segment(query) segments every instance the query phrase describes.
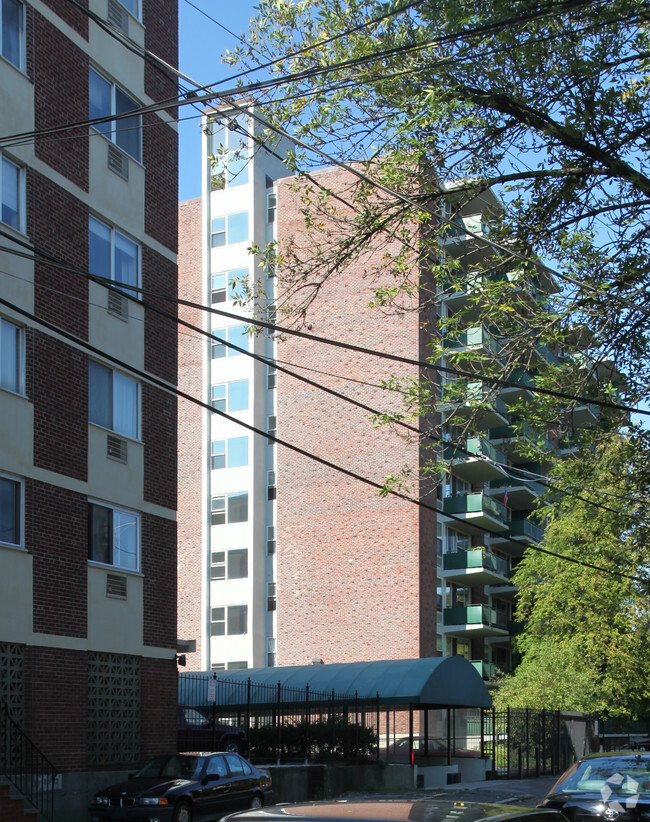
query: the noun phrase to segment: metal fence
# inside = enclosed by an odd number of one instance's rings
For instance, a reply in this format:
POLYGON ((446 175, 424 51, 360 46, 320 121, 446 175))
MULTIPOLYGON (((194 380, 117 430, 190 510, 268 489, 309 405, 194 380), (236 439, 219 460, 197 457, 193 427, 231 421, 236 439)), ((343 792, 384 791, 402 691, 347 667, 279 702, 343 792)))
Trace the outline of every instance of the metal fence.
POLYGON ((356 694, 338 694, 334 691, 326 693, 304 688, 287 687, 278 682, 273 685, 231 680, 213 675, 182 673, 179 677, 179 704, 197 707, 210 719, 213 727, 231 725, 246 731, 248 755, 258 761, 300 761, 323 762, 331 760, 354 762, 370 761, 378 759, 379 695, 373 704, 361 703, 356 694))

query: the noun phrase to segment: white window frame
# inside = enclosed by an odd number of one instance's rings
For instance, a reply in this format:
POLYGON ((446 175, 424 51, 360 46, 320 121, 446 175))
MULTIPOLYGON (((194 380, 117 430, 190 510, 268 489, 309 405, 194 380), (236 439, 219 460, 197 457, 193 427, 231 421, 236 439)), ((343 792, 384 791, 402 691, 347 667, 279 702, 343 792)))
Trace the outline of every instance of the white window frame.
POLYGON ((89 525, 88 536, 88 561, 92 564, 100 565, 104 567, 118 568, 124 571, 139 573, 141 562, 141 517, 138 512, 119 506, 112 505, 98 500, 88 499, 89 509, 88 521, 89 525), (91 556, 93 545, 92 546, 91 506, 107 509, 112 512, 111 533, 113 557, 113 561, 108 563, 96 559, 91 556), (115 562, 114 522, 114 516, 116 512, 135 519, 136 535, 135 558, 135 567, 123 564, 119 564, 115 562))
MULTIPOLYGON (((117 119, 106 120, 93 126, 94 129, 112 143, 121 152, 132 160, 141 165, 143 149, 142 140, 142 114, 134 113, 128 117, 137 117, 138 121, 137 131, 138 137, 138 157, 118 144, 117 119)), ((110 86, 110 112, 100 116, 115 117, 117 112, 116 97, 117 90, 134 103, 136 108, 140 108, 141 104, 131 93, 92 65, 89 65, 89 88, 90 86, 90 71, 110 86)))
POLYGON ((24 522, 25 500, 25 491, 24 482, 22 478, 2 472, 0 472, 0 479, 8 481, 17 485, 19 497, 17 514, 18 518, 17 524, 18 532, 18 542, 8 541, 0 539, 0 545, 15 548, 24 548, 24 522))
POLYGON ((237 244, 250 241, 250 220, 248 211, 241 211, 226 215, 220 215, 211 219, 210 226, 210 248, 222 248, 229 245, 237 244), (230 238, 231 234, 230 223, 231 218, 239 216, 246 213, 247 219, 247 235, 245 239, 232 241, 230 238), (214 220, 224 219, 224 227, 223 231, 214 231, 214 220), (224 234, 225 239, 224 243, 218 244, 214 244, 214 236, 224 234))
MULTIPOLYGON (((141 288, 141 263, 142 257, 141 244, 114 226, 98 218, 91 214, 89 217, 89 248, 92 234, 90 228, 93 221, 109 231, 109 279, 117 284, 115 285, 130 296, 140 300, 143 298, 139 291, 134 291, 132 287, 119 282, 116 278, 115 273, 115 246, 116 238, 122 238, 135 246, 136 254, 136 279, 135 288, 141 288)), ((97 272, 89 272, 101 276, 97 272)))
POLYGON ((272 612, 277 610, 277 585, 275 581, 267 581, 267 611, 272 612))
POLYGON ((92 365, 100 367, 110 371, 112 379, 113 394, 112 392, 113 404, 111 411, 111 415, 112 427, 108 427, 95 420, 91 419, 91 410, 89 401, 88 414, 89 423, 113 432, 122 437, 136 441, 141 441, 141 386, 138 381, 95 360, 88 359, 88 385, 90 394, 90 372, 92 365), (116 405, 115 404, 116 399, 115 384, 116 375, 131 382, 135 385, 136 393, 136 405, 135 436, 115 428, 116 405))
MULTIPOLYGON (((19 8, 19 16, 17 37, 18 41, 18 63, 14 62, 2 53, 1 55, 4 60, 19 70, 24 73, 25 67, 25 7, 23 1, 16 4, 19 8)), ((1 0, 1 4, 2 14, 0 14, 0 44, 3 42, 3 25, 4 7, 6 0, 1 0)), ((0 49, 3 47, 0 45, 0 49)))
POLYGON ((134 0, 134 5, 137 7, 135 12, 131 9, 129 7, 127 0, 116 0, 135 20, 141 21, 142 8, 141 7, 141 0, 134 0))
POLYGON ((0 152, 0 222, 4 225, 24 235, 26 232, 26 208, 25 204, 26 200, 25 167, 16 162, 4 153, 0 152), (18 174, 18 194, 17 225, 2 220, 2 208, 4 200, 3 194, 4 188, 3 172, 5 163, 9 164, 15 168, 18 174))
POLYGON ((229 413, 240 413, 248 411, 250 407, 250 391, 249 380, 236 380, 225 383, 216 383, 211 385, 210 398, 211 405, 218 410, 229 413), (230 407, 231 403, 230 398, 230 386, 236 383, 240 383, 242 382, 247 383, 247 403, 246 408, 242 408, 234 410, 230 407), (223 386, 225 387, 224 396, 215 398, 214 394, 214 390, 223 386), (225 407, 222 409, 217 409, 216 403, 223 402, 225 407))
POLYGON ((232 524, 241 524, 249 522, 251 514, 249 500, 249 495, 246 490, 241 492, 235 492, 224 494, 216 494, 211 497, 210 511, 211 513, 211 525, 218 526, 232 524), (240 496, 246 496, 247 514, 246 519, 242 520, 230 520, 230 515, 229 502, 231 497, 238 497, 240 496), (218 514, 223 511, 223 522, 215 522, 215 514, 218 514), (223 500, 223 508, 215 506, 215 502, 223 500))
POLYGON ((244 279, 247 283, 250 273, 248 267, 243 266, 241 267, 211 274, 211 304, 217 304, 243 298, 244 294, 237 294, 236 289, 244 285, 244 279), (215 280, 218 278, 223 278, 223 285, 215 286, 215 280))
POLYGON ((10 321, 0 317, 0 389, 25 396, 25 336, 23 328, 10 321), (16 372, 16 388, 12 387, 5 380, 2 370, 3 348, 2 340, 4 335, 3 333, 5 325, 15 329, 17 342, 17 360, 15 364, 16 372))
POLYGON ((222 470, 228 468, 236 468, 249 466, 249 458, 248 435, 243 436, 233 437, 228 438, 211 440, 211 470, 222 470), (234 466, 230 464, 230 456, 231 440, 246 439, 246 462, 241 465, 234 466), (215 458, 223 456, 224 465, 215 465, 215 458), (219 443, 223 443, 223 450, 216 451, 215 446, 219 443))
POLYGON ((211 341, 211 359, 222 359, 226 357, 240 356, 245 355, 244 352, 249 352, 250 348, 249 343, 249 335, 241 330, 250 327, 246 324, 237 324, 225 328, 213 329, 211 341), (226 342, 239 347, 242 351, 236 350, 225 344, 226 342), (237 332, 232 335, 237 338, 237 342, 230 339, 231 332, 237 332), (222 349, 224 349, 223 354, 215 354, 222 349))

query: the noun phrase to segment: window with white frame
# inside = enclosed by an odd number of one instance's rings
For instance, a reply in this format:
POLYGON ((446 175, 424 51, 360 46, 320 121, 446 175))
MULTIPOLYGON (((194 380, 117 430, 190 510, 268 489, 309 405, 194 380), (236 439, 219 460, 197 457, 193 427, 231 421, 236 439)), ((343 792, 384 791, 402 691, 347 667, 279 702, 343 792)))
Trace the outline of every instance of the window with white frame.
POLYGON ((248 268, 240 268, 211 275, 211 302, 214 304, 243 298, 245 294, 248 277, 248 268))
POLYGON ((0 22, 2 57, 21 70, 24 66, 24 4, 18 0, 1 0, 2 10, 0 22))
POLYGON ((140 294, 127 286, 139 287, 140 281, 140 246, 121 232, 91 216, 89 220, 89 269, 91 273, 112 280, 120 286, 122 290, 138 298, 140 294))
POLYGON ((16 393, 24 394, 24 330, 0 317, 0 387, 16 393))
MULTIPOLYGON (((240 661, 228 661, 227 666, 228 670, 241 670, 248 669, 248 662, 244 660, 240 661)), ((230 761, 230 758, 227 756, 226 758, 230 761)), ((240 763, 243 760, 239 760, 240 763)))
POLYGON ((21 480, 5 475, 0 475, 0 544, 22 546, 23 492, 23 484, 21 480))
MULTIPOLYGON (((277 415, 269 415, 267 418, 267 433, 275 438, 277 435, 277 415)), ((274 442, 268 440, 268 445, 274 445, 274 442)))
POLYGON ((275 389, 277 386, 277 371, 275 366, 271 365, 267 365, 267 389, 275 389))
POLYGON ((139 543, 140 519, 138 514, 119 508, 97 503, 89 503, 89 549, 88 554, 89 560, 122 568, 135 571, 139 570, 139 543))
POLYGON ((232 606, 223 606, 211 608, 210 630, 211 636, 236 635, 242 635, 247 633, 247 613, 248 609, 247 605, 232 606))
POLYGON ((249 351, 249 336, 247 332, 248 326, 243 324, 225 328, 213 330, 211 346, 213 359, 240 355, 245 351, 249 351), (241 351, 231 347, 230 345, 237 346, 241 351), (230 344, 226 345, 226 341, 230 344))
POLYGON ((22 233, 25 231, 25 186, 24 169, 2 154, 0 166, 0 218, 3 223, 22 233))
POLYGON ((267 582, 267 611, 275 611, 277 607, 276 582, 267 582))
POLYGON ((275 471, 267 471, 267 500, 275 500, 277 496, 277 479, 275 471))
POLYGON ((211 405, 217 410, 225 412, 231 412, 247 410, 249 406, 249 389, 248 380, 240 380, 211 386, 211 405))
POLYGON ((275 526, 267 526, 267 554, 272 555, 276 553, 276 530, 275 526))
POLYGON ((225 663, 219 662, 215 663, 212 663, 210 667, 212 671, 213 670, 223 670, 227 669, 225 663))
POLYGON ((220 217, 213 218, 211 222, 211 247, 215 248, 247 241, 249 236, 248 212, 240 212, 220 217))
POLYGON ((210 124, 211 143, 210 150, 212 170, 211 181, 211 189, 216 190, 248 184, 249 179, 248 170, 249 159, 248 146, 250 128, 248 115, 244 112, 212 120, 210 124))
POLYGON ((89 360, 88 400, 89 414, 89 421, 119 434, 135 439, 140 439, 140 395, 138 382, 95 361, 89 360))
POLYGON ((131 15, 137 19, 140 19, 140 4, 139 0, 116 0, 129 11, 131 15))
POLYGON ((224 495, 220 495, 212 497, 211 502, 211 525, 218 525, 240 523, 248 521, 248 492, 240 492, 224 495))
POLYGON ((212 580, 239 579, 244 579, 248 577, 248 549, 244 548, 239 548, 226 551, 215 551, 211 552, 211 571, 210 575, 212 580))
POLYGON ((272 637, 267 637, 267 667, 276 667, 276 655, 277 643, 276 638, 272 637))
MULTIPOLYGON (((138 102, 125 92, 121 87, 104 77, 91 67, 89 71, 89 119, 102 118, 126 114, 139 108, 138 102)), ((93 124, 94 128, 101 133, 123 151, 137 161, 141 161, 142 154, 141 143, 141 114, 134 114, 93 124)))
POLYGON ((248 465, 248 436, 229 438, 226 440, 216 440, 212 442, 211 465, 212 469, 220 469, 225 468, 240 467, 248 465))
POLYGON ((277 203, 277 197, 276 193, 271 191, 272 192, 267 192, 267 215, 266 220, 268 224, 274 223, 276 219, 277 203))

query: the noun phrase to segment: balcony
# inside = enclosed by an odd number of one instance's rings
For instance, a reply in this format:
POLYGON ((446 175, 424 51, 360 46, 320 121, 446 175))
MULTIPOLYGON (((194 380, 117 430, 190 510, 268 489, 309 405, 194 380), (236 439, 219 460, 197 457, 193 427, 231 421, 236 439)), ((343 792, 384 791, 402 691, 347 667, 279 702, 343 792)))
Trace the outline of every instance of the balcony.
POLYGON ((457 421, 472 419, 474 425, 485 429, 500 427, 506 427, 508 422, 506 403, 500 398, 495 396, 489 386, 479 381, 458 385, 451 383, 446 386, 447 395, 452 394, 451 399, 443 401, 440 405, 440 409, 446 411, 449 417, 457 421), (462 392, 462 397, 458 395, 462 392))
POLYGON ((509 575, 509 562, 504 558, 498 557, 483 546, 475 549, 445 554, 443 558, 443 569, 440 577, 447 582, 452 582, 465 586, 496 584, 507 584, 509 575))
POLYGON ((512 510, 524 510, 536 507, 538 499, 547 489, 541 482, 530 480, 526 480, 516 477, 509 476, 506 480, 495 480, 490 482, 489 491, 490 494, 497 497, 503 496, 505 505, 505 497, 507 492, 507 506, 512 510))
POLYGON ((489 435, 491 441, 498 444, 508 456, 511 463, 519 465, 530 462, 531 458, 543 459, 543 455, 552 453, 557 450, 545 434, 536 434, 530 429, 525 426, 522 431, 517 431, 515 427, 510 425, 502 425, 490 428, 489 435), (530 453, 520 453, 516 447, 519 442, 527 449, 535 449, 537 455, 533 458, 530 453))
POLYGON ((508 386, 504 386, 501 390, 499 396, 509 405, 526 400, 532 400, 534 396, 535 380, 527 370, 522 369, 514 371, 509 375, 506 378, 509 383, 516 383, 516 385, 508 386))
POLYGON ((508 513, 506 507, 489 496, 482 493, 473 493, 448 497, 443 500, 443 513, 455 515, 454 527, 470 533, 474 532, 474 526, 494 532, 505 532, 509 529, 507 519, 508 513))
POLYGON ((443 621, 442 632, 448 635, 467 637, 495 637, 508 635, 506 614, 486 605, 472 605, 468 606, 458 606, 448 607, 443 610, 443 621))
POLYGON ((525 545, 537 545, 543 539, 544 533, 544 529, 529 519, 523 518, 521 519, 514 519, 509 522, 507 532, 498 533, 492 537, 492 544, 498 545, 499 549, 506 551, 510 554, 520 556, 523 552, 525 545))
POLYGON ((483 679, 488 681, 493 680, 502 672, 496 664, 484 661, 475 661, 471 660, 472 665, 483 679))
POLYGON ((505 467, 507 463, 505 455, 494 446, 486 437, 471 437, 461 442, 460 446, 446 445, 443 452, 444 459, 450 461, 455 475, 469 482, 479 482, 507 478, 505 467))
POLYGON ((493 335, 488 332, 483 326, 473 326, 466 329, 455 338, 449 337, 443 337, 443 346, 449 354, 461 355, 466 352, 476 352, 494 357, 498 357, 500 353, 500 345, 493 335))

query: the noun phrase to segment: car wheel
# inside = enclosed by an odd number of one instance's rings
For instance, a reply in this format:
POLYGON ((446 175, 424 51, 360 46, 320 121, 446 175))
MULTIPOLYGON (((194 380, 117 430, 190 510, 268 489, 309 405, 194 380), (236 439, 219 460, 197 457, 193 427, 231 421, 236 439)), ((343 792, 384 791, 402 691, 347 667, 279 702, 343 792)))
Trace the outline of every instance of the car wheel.
POLYGON ((175 822, 192 822, 193 813, 191 805, 187 801, 181 800, 176 805, 172 819, 175 822))
POLYGON ((239 753, 239 744, 237 740, 232 738, 227 738, 225 745, 225 751, 231 753, 239 753))
POLYGON ((263 807, 263 802, 262 798, 259 794, 255 794, 252 799, 250 805, 250 809, 258 809, 263 807))

